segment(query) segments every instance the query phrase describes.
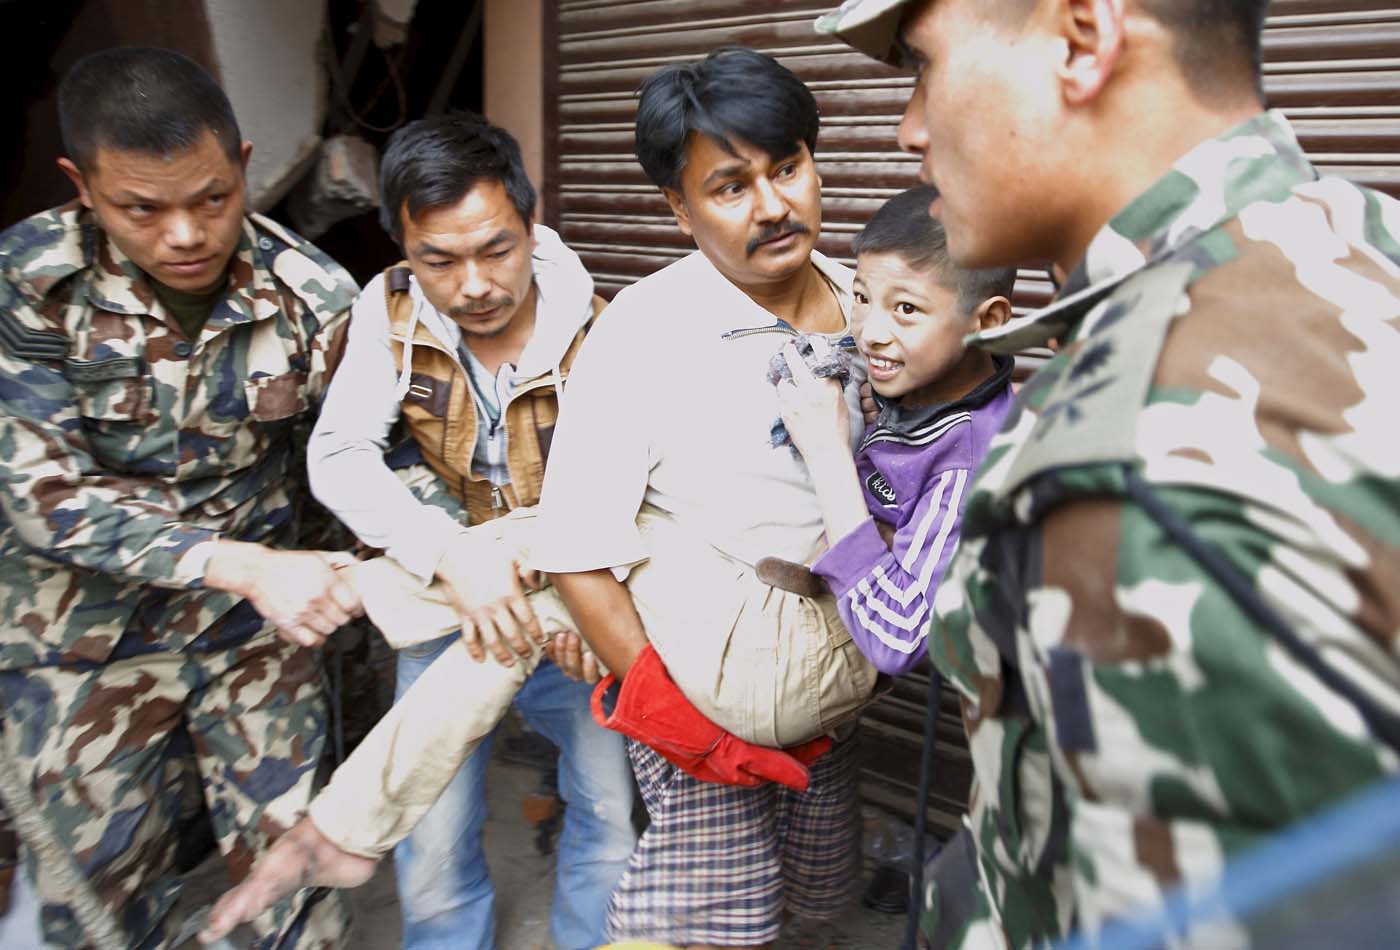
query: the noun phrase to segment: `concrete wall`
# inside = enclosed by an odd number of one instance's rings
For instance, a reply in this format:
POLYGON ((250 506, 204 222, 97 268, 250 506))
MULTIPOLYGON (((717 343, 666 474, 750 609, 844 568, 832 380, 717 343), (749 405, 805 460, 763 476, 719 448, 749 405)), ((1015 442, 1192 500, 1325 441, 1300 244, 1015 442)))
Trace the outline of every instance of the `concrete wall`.
MULTIPOLYGON (((538 190, 542 188, 544 172, 543 74, 543 4, 552 0, 485 0, 484 30, 484 114, 493 122, 509 130, 520 142, 528 175, 538 190)), ((544 218, 542 202, 536 218, 544 218)))
POLYGON ((327 81, 316 50, 326 14, 324 0, 204 0, 217 73, 233 105, 245 138, 253 142, 254 148, 248 174, 250 205, 263 210, 276 203, 315 157, 325 112, 327 81))

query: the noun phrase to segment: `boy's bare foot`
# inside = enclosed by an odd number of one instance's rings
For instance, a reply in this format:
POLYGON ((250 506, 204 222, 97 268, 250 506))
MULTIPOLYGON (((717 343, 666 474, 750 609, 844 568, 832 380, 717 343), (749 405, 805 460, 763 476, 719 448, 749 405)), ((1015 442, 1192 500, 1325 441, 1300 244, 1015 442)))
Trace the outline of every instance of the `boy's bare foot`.
POLYGON ((309 818, 304 817, 276 842, 254 867, 246 879, 219 899, 210 915, 208 927, 199 935, 200 943, 209 944, 225 936, 241 923, 250 922, 282 898, 300 888, 320 886, 346 888, 359 886, 369 880, 378 861, 341 850, 320 832, 309 818))

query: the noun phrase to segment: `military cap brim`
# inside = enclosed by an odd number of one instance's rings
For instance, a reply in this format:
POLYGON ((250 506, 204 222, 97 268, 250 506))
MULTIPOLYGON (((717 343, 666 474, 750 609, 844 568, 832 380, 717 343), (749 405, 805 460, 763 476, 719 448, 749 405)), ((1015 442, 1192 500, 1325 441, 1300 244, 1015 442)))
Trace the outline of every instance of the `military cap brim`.
POLYGON ((846 0, 839 8, 822 15, 815 21, 814 28, 819 33, 835 36, 866 55, 891 65, 900 65, 900 55, 897 45, 898 29, 902 16, 912 0, 846 0))

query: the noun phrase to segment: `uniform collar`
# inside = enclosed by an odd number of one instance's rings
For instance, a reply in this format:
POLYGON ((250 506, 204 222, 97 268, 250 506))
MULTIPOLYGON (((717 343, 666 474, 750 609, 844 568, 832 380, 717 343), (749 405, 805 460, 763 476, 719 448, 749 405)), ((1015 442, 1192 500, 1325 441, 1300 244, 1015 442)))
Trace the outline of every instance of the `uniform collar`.
POLYGON ((275 248, 271 241, 261 241, 250 219, 244 217, 239 244, 230 262, 228 292, 211 316, 210 323, 215 326, 255 322, 276 316, 282 309, 282 301, 274 276, 272 254, 275 248))
MULTIPOLYGON (((82 217, 83 237, 86 255, 91 263, 93 276, 86 290, 89 303, 101 309, 127 315, 153 314, 158 306, 148 277, 110 238, 86 212, 82 217)), ((244 217, 239 244, 229 264, 227 293, 212 311, 207 325, 211 327, 227 326, 264 319, 280 312, 281 303, 270 265, 260 250, 252 223, 244 217)))
POLYGON ((147 277, 103 231, 92 212, 82 211, 79 218, 85 257, 89 261, 91 276, 86 292, 89 302, 97 308, 122 314, 135 315, 151 313, 156 305, 155 297, 147 277))
POLYGON ((1177 161, 1169 172, 1117 214, 1092 239, 1083 258, 1052 304, 1028 317, 973 336, 968 341, 991 352, 1008 354, 1058 338, 1062 341, 1084 315, 1125 279, 1234 217, 1246 206, 1259 201, 1282 200, 1299 184, 1317 178, 1283 113, 1271 111, 1255 116, 1218 137, 1202 142, 1177 161))

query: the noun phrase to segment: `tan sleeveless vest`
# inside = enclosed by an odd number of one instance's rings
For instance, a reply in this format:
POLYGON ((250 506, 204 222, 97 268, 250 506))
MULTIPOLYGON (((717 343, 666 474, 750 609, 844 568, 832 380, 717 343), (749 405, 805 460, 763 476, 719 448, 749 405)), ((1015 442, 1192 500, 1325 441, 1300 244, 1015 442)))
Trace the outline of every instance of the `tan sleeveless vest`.
MULTIPOLYGON (((473 404, 471 385, 457 358, 422 325, 414 327, 409 388, 402 401, 401 416, 418 445, 425 461, 466 505, 470 525, 502 516, 513 508, 538 504, 549 448, 558 414, 558 404, 553 377, 540 377, 518 387, 502 411, 507 433, 507 463, 511 483, 498 489, 484 476, 475 475, 471 467, 477 436, 477 414, 473 404)), ((414 305, 409 290, 410 269, 405 263, 386 269, 384 282, 391 344, 398 373, 402 373, 405 345, 414 305)), ((577 333, 560 363, 560 376, 565 379, 592 321, 592 317, 577 333)))

